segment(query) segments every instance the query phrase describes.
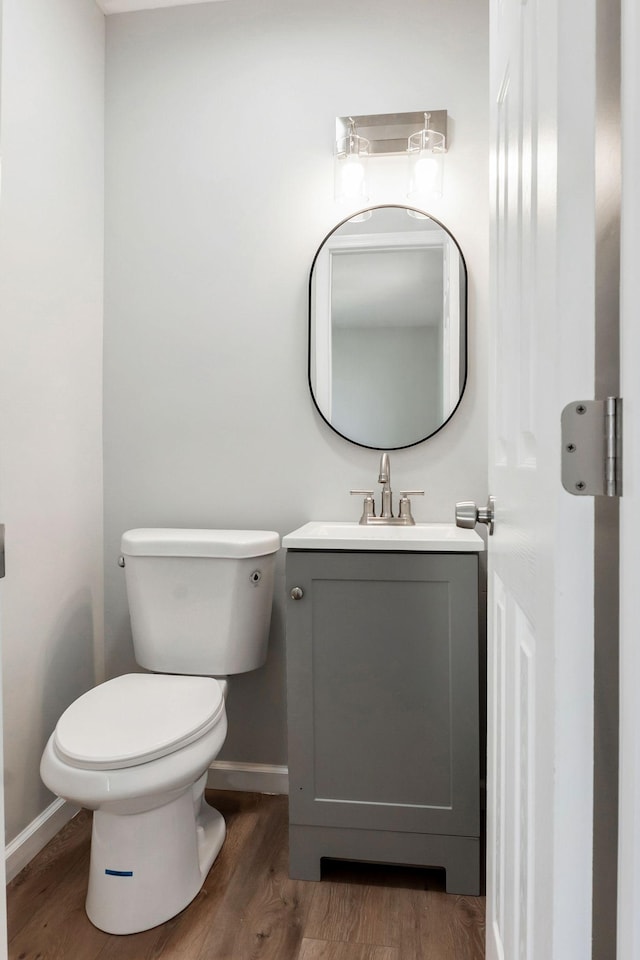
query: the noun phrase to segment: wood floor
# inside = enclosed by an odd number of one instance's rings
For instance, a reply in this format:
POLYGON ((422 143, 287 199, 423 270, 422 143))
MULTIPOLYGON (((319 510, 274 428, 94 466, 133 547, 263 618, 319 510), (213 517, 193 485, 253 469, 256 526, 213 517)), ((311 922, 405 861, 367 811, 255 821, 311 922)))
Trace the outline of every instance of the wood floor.
POLYGON ((210 790, 208 800, 223 813, 228 827, 227 840, 200 893, 186 910, 160 927, 131 936, 110 936, 94 928, 85 915, 84 904, 89 864, 90 815, 82 811, 8 886, 9 960, 481 960, 484 956, 484 898, 445 895, 441 873, 408 868, 325 862, 322 882, 292 881, 287 874, 287 797, 210 790))

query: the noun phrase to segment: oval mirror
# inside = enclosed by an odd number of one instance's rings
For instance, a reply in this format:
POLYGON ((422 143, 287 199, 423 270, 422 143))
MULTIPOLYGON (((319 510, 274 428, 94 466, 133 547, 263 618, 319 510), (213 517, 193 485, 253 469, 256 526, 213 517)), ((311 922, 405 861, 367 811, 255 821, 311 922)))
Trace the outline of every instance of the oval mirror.
POLYGON ((465 388, 467 364, 466 327, 466 264, 456 240, 440 222, 411 208, 387 205, 370 208, 340 223, 325 239, 316 253, 311 269, 309 315, 309 380, 312 397, 321 415, 331 428, 349 441, 370 448, 391 450, 414 445, 437 433, 452 416, 465 388))

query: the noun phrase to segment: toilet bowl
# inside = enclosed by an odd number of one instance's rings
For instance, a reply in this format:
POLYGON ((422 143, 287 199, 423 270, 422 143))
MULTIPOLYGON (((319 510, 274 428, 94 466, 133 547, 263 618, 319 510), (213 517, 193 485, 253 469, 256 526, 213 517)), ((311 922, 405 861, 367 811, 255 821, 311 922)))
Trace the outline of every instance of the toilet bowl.
POLYGON ((196 896, 225 839, 225 820, 204 799, 208 767, 224 743, 227 730, 225 703, 227 681, 214 676, 259 667, 265 657, 273 586, 274 557, 279 545, 278 534, 249 531, 132 530, 123 537, 129 604, 134 607, 132 629, 136 654, 141 636, 145 667, 166 670, 171 663, 175 672, 127 674, 94 687, 69 706, 60 718, 40 761, 43 783, 61 797, 94 811, 86 911, 93 924, 108 933, 127 934, 151 928, 180 912, 196 896), (198 675, 184 668, 198 664, 198 675), (174 646, 165 627, 174 632, 174 646))
POLYGON ((224 818, 204 801, 207 768, 222 747, 227 728, 223 691, 217 679, 159 675, 131 674, 104 683, 85 694, 63 714, 46 747, 41 765, 42 777, 52 791, 94 811, 90 874, 86 906, 89 918, 96 926, 111 933, 127 934, 154 926, 183 909, 196 896, 225 838, 224 818))

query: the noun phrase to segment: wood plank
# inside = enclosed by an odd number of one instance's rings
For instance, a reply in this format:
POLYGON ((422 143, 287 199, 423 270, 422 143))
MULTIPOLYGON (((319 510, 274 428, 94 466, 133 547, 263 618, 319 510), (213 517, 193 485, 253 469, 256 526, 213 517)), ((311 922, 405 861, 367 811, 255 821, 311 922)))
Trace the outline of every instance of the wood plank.
POLYGON ((403 905, 403 921, 400 927, 399 949, 403 960, 420 960, 424 957, 433 957, 439 960, 484 960, 484 898, 466 898, 444 893, 409 891, 403 905))
POLYGON ((309 885, 303 881, 291 881, 288 876, 288 822, 286 797, 270 797, 263 807, 264 814, 245 848, 243 859, 239 863, 223 896, 219 910, 198 955, 199 960, 243 960, 284 960, 297 957, 302 937, 302 930, 309 902, 309 885))
POLYGON ((30 922, 24 925, 9 943, 9 960, 80 960, 94 960, 110 936, 96 929, 86 917, 85 902, 88 879, 90 850, 88 841, 81 858, 66 874, 45 901, 38 901, 30 922))
POLYGON ((484 899, 445 895, 440 874, 424 870, 368 864, 326 862, 321 883, 289 880, 287 798, 210 790, 207 797, 227 821, 227 839, 198 896, 182 913, 152 930, 129 936, 110 936, 94 928, 84 912, 90 845, 90 815, 85 813, 67 826, 8 887, 8 905, 13 924, 9 953, 10 960, 294 960, 448 960, 481 960, 484 956, 484 899))
POLYGON ((400 955, 397 949, 388 947, 355 943, 343 943, 332 941, 305 939, 302 942, 298 960, 400 960, 400 955))
POLYGON ((423 871, 364 864, 339 864, 324 870, 323 877, 332 876, 336 879, 316 885, 304 937, 320 940, 349 942, 397 947, 403 960, 421 960, 426 956, 444 960, 481 960, 484 956, 484 898, 459 897, 443 893, 444 875, 437 871, 423 871))
POLYGON ((304 933, 310 939, 361 943, 392 947, 398 944, 400 937, 400 908, 403 892, 399 888, 368 885, 361 883, 351 883, 324 881, 316 884, 304 933))
MULTIPOLYGON (((481 960, 485 955, 485 920, 486 902, 484 897, 457 897, 452 924, 454 935, 455 951, 454 955, 461 960, 481 960)), ((437 909, 436 903, 433 909, 437 909)))
POLYGON ((49 898, 56 887, 69 871, 76 869, 79 861, 86 852, 87 844, 91 834, 92 819, 91 812, 83 810, 63 827, 42 850, 7 886, 7 920, 9 940, 16 935, 33 917, 39 903, 49 898))

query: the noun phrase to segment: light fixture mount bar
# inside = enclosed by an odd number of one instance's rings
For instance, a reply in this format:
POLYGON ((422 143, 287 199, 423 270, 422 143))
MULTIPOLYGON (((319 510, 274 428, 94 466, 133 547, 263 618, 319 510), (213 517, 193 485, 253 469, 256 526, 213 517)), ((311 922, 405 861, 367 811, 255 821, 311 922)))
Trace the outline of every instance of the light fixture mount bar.
POLYGON ((348 135, 352 120, 359 135, 370 141, 369 152, 371 156, 386 156, 406 153, 408 137, 425 128, 425 113, 430 114, 428 125, 430 129, 442 134, 445 139, 445 151, 447 143, 447 123, 448 115, 446 109, 405 113, 370 115, 354 115, 336 118, 336 140, 348 135))

